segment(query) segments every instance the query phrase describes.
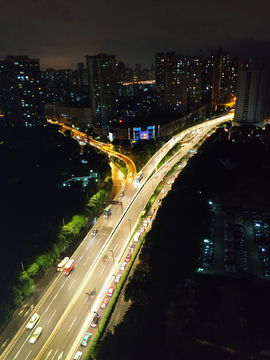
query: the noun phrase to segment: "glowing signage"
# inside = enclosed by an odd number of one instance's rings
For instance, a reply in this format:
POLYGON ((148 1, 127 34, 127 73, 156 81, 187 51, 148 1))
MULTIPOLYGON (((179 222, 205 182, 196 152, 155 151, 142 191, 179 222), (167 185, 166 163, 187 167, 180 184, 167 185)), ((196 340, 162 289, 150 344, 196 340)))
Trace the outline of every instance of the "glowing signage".
POLYGON ((148 140, 149 138, 149 136, 148 131, 141 131, 140 134, 140 139, 144 140, 148 140))

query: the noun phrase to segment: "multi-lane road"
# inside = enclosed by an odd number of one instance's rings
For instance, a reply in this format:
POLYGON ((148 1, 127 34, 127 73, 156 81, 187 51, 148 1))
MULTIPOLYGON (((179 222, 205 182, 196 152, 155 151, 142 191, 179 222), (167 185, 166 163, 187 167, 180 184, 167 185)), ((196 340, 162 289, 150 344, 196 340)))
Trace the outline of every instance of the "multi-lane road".
MULTIPOLYGON (((129 241, 131 235, 135 229, 142 210, 165 174, 175 164, 214 127, 221 123, 230 119, 233 114, 212 120, 184 131, 175 136, 159 150, 143 168, 143 179, 138 183, 134 181, 135 170, 129 178, 129 184, 125 185, 125 193, 123 197, 117 196, 115 200, 121 201, 122 205, 112 205, 112 212, 109 218, 101 217, 96 224, 94 228, 98 230, 97 235, 93 236, 89 233, 73 255, 76 265, 74 269, 68 277, 61 272, 33 311, 40 315, 39 325, 43 329, 41 335, 34 344, 28 343, 32 332, 25 328, 25 323, 1 355, 0 359, 45 359, 49 360, 56 359, 72 359, 80 346, 81 339, 87 330, 94 315, 94 311, 98 311, 103 317, 105 310, 100 310, 100 305, 108 290, 114 283, 114 275, 118 271, 119 261, 129 241), (167 152, 180 140, 185 142, 179 153, 173 157, 157 171, 157 165, 167 152), (86 294, 94 288, 97 290, 94 298, 90 300, 86 294), (102 258, 105 253, 109 256, 107 261, 103 262, 102 258)), ((80 350, 85 354, 86 350, 80 350)))

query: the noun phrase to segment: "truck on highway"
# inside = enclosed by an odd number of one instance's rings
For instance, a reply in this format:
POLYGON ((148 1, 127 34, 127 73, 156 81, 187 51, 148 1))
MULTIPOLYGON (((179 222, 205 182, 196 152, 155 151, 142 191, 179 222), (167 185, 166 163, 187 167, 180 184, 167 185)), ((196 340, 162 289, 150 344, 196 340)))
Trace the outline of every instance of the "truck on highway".
POLYGON ((75 261, 71 259, 67 262, 67 263, 64 269, 64 274, 68 276, 74 267, 75 265, 75 261))
POLYGON ((110 215, 111 213, 111 206, 107 206, 104 210, 104 215, 107 219, 110 215))
POLYGON ((69 258, 70 257, 66 257, 57 265, 57 269, 55 269, 59 272, 60 272, 64 269, 64 265, 68 262, 69 258))

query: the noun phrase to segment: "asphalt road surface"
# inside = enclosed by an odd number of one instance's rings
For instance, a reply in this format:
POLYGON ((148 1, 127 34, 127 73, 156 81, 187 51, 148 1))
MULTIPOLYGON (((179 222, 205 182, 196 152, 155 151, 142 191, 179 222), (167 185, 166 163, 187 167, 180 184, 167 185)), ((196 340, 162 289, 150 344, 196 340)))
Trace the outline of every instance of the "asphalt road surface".
POLYGON ((117 196, 116 200, 121 201, 122 205, 112 205, 112 212, 109 218, 101 217, 94 227, 98 232, 96 236, 87 235, 72 257, 75 261, 76 266, 69 276, 59 273, 54 282, 38 304, 35 310, 40 316, 38 326, 44 328, 39 338, 33 345, 28 342, 32 332, 25 329, 26 321, 2 354, 0 359, 72 359, 94 315, 94 311, 100 311, 100 304, 114 280, 115 271, 117 270, 118 262, 136 226, 142 210, 161 180, 171 167, 175 164, 207 133, 217 124, 228 120, 228 116, 214 120, 185 131, 174 137, 163 146, 162 150, 157 152, 143 168, 143 177, 140 183, 133 181, 123 197, 117 196), (174 145, 174 144, 184 138, 190 139, 177 155, 173 156, 168 162, 156 171, 149 181, 148 178, 153 172, 162 158, 174 145), (97 289, 94 301, 89 302, 84 294, 93 288, 97 289), (104 253, 111 255, 106 263, 101 260, 104 253))

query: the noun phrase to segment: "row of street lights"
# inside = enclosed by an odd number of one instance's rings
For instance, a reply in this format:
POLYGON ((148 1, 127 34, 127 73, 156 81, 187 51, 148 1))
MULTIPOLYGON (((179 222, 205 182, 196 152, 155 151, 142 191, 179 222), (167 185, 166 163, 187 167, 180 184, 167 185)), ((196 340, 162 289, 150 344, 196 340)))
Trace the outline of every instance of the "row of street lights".
MULTIPOLYGON (((29 260, 27 259, 22 259, 21 262, 22 272, 25 272, 24 263, 22 262, 29 260)), ((32 286, 33 294, 35 305, 36 307, 36 300, 34 292, 34 286, 32 286)), ((130 226, 130 237, 131 235, 131 221, 132 220, 128 219, 130 226)), ((112 251, 113 260, 113 264, 114 262, 114 250, 110 250, 111 253, 112 251)), ((116 292, 117 290, 117 282, 116 284, 116 292)), ((97 312, 93 312, 97 314, 98 317, 98 313, 97 312)), ((116 275, 112 275, 115 277, 116 279, 116 275)), ((89 293, 88 295, 90 295, 89 293)), ((98 325, 99 327, 99 324, 98 325)))
MULTIPOLYGON (((98 330, 99 333, 99 316, 98 312, 94 311, 93 314, 94 312, 97 316, 97 320, 98 330)), ((113 262, 114 264, 114 250, 110 250, 111 253, 112 251, 113 262)), ((131 221, 129 218, 128 220, 130 224, 130 237, 131 235, 131 221)), ((116 292, 117 290, 117 282, 115 282, 116 286, 116 292)), ((114 273, 113 277, 115 277, 115 280, 117 275, 116 276, 114 273)), ((85 294, 89 295, 88 293, 85 294)))

